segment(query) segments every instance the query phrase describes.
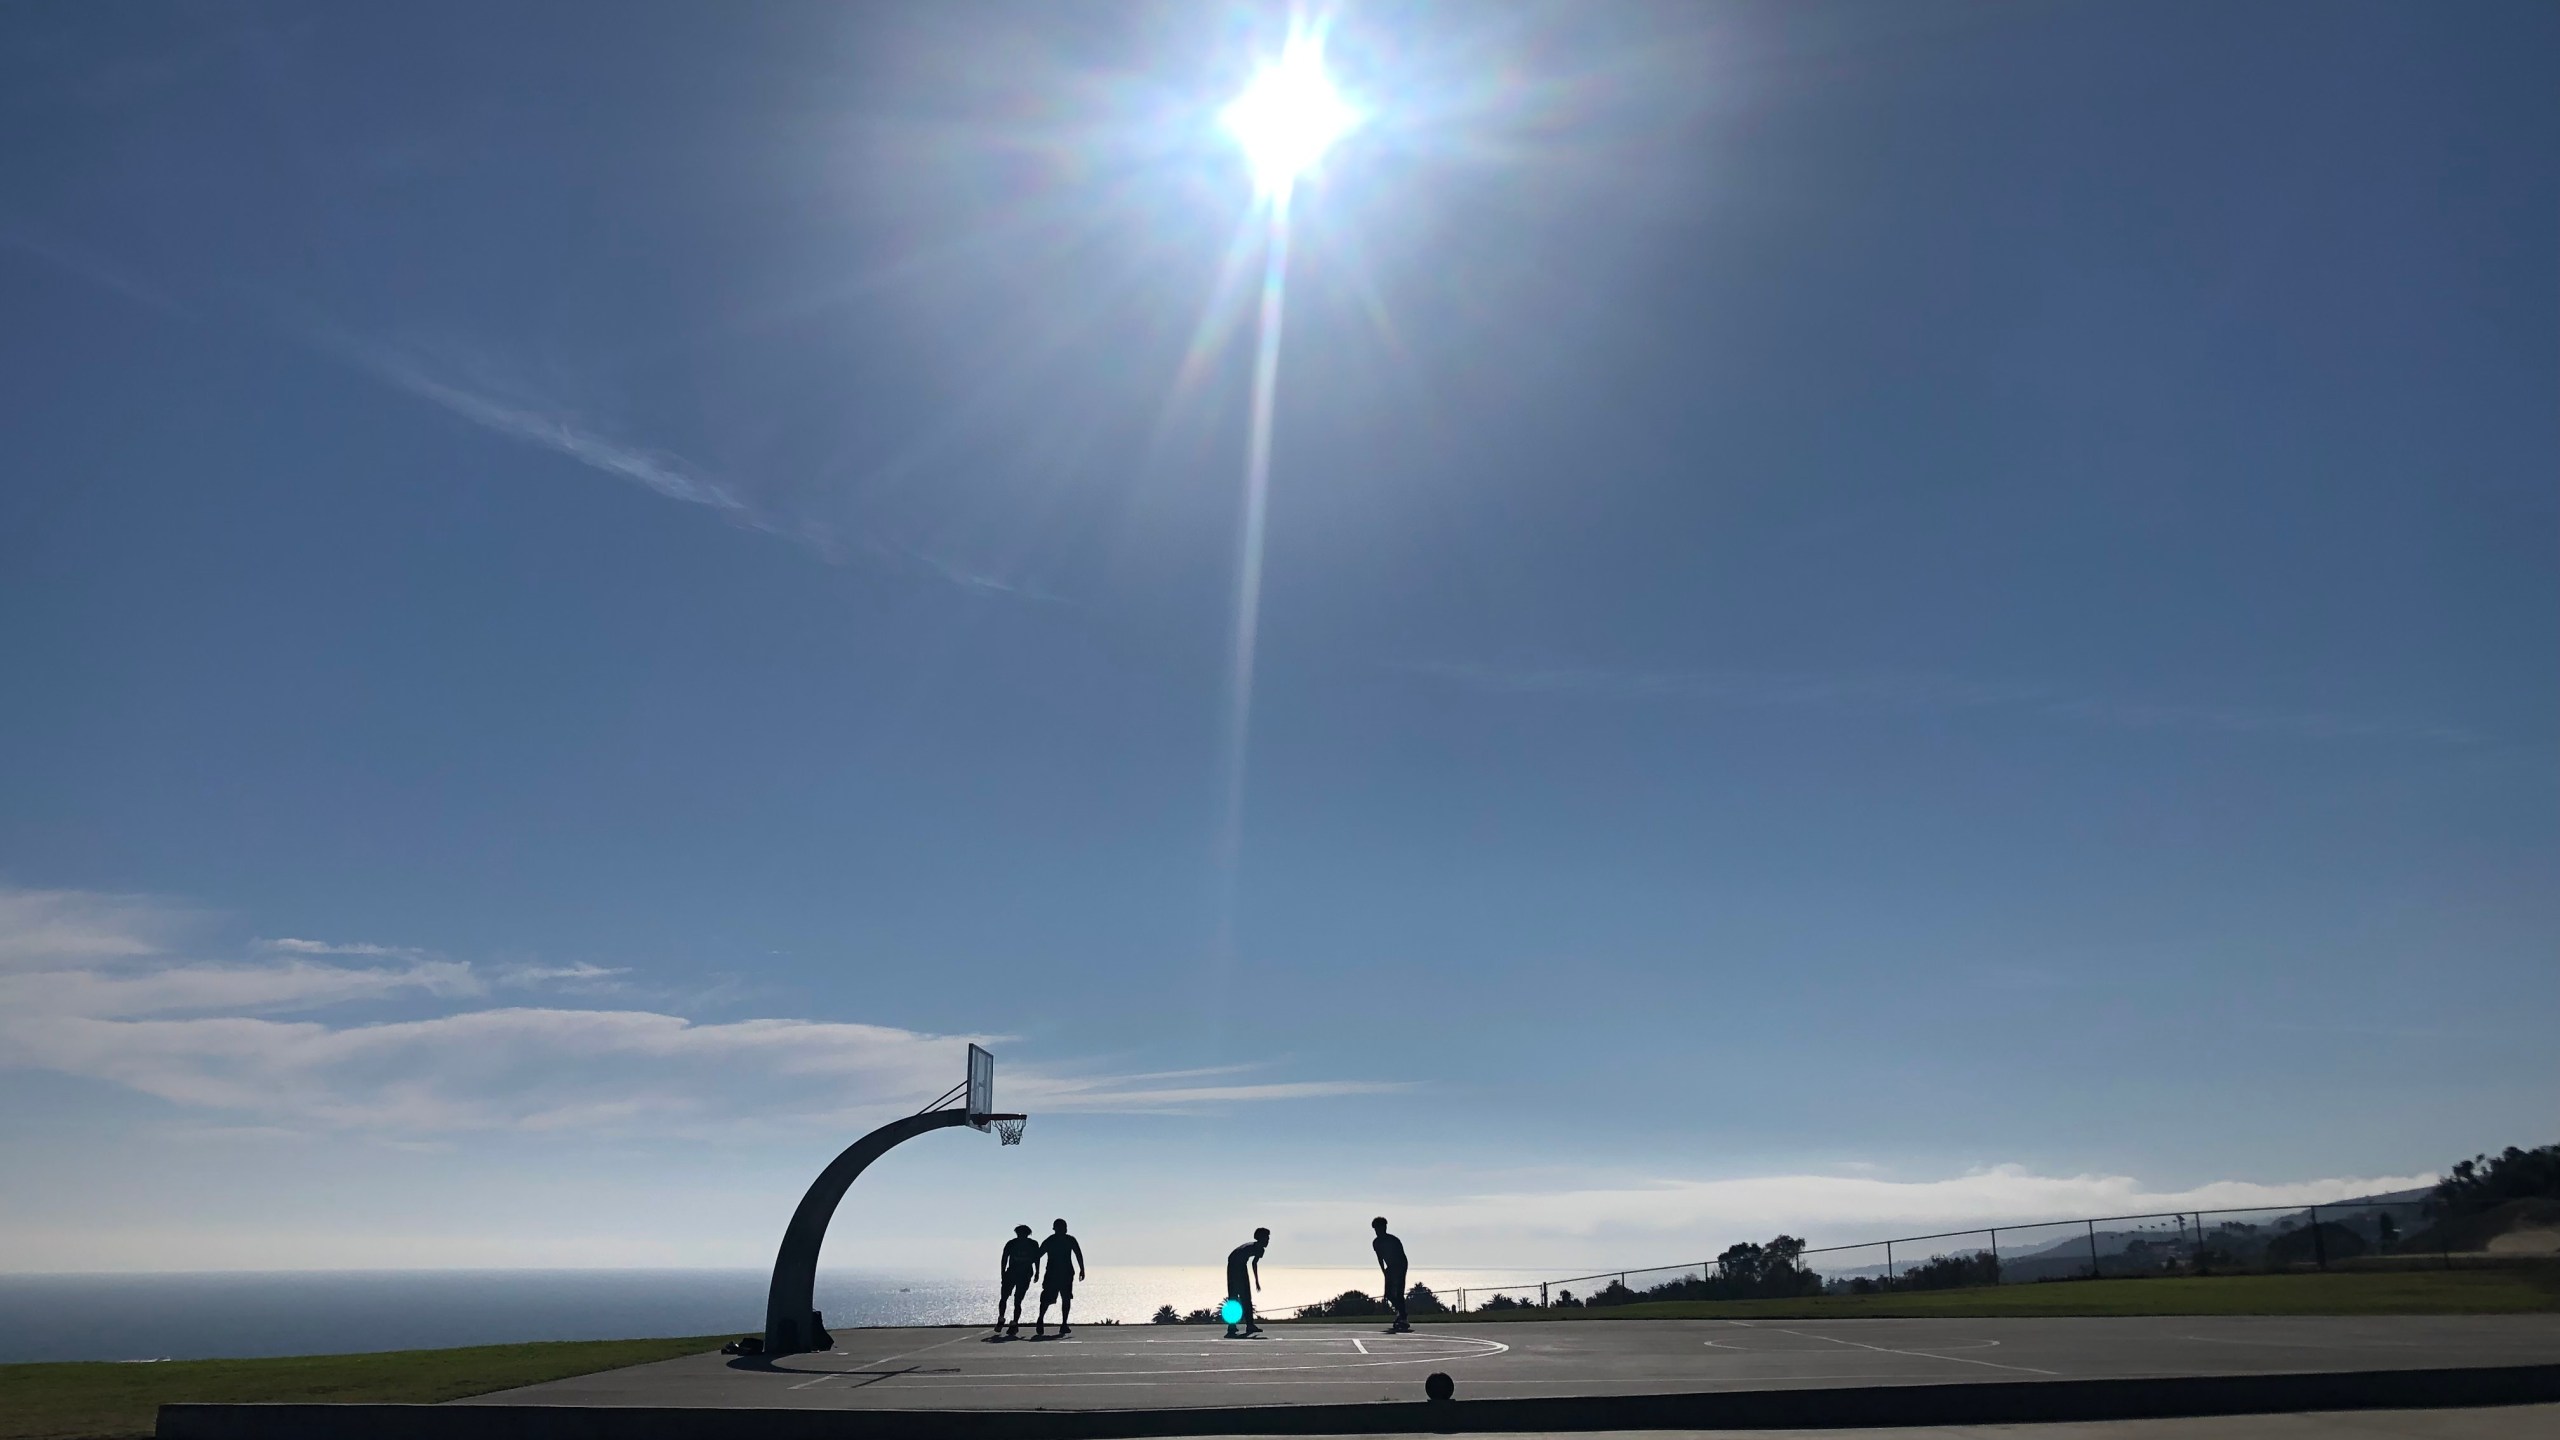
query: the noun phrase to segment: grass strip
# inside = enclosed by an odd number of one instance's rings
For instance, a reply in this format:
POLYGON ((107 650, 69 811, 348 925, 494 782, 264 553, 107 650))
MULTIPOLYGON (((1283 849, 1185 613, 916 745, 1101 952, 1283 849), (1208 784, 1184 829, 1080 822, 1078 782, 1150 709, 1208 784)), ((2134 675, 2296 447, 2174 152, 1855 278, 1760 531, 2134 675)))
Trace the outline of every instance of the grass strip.
POLYGON ((0 1365, 0 1440, 123 1440, 151 1436, 160 1404, 179 1402, 357 1402, 434 1403, 520 1386, 713 1350, 731 1336, 539 1343, 341 1355, 139 1363, 87 1362, 0 1365))

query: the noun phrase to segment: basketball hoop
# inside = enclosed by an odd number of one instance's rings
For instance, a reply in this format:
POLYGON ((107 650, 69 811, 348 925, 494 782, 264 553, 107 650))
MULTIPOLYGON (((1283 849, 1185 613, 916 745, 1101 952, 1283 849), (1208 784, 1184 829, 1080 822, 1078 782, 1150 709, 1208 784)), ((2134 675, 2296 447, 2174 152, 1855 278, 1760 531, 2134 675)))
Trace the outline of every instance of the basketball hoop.
POLYGON ((1001 1145, 1009 1146, 1021 1144, 1023 1137, 1027 1116, 1014 1116, 1007 1118, 990 1119, 989 1125, 997 1135, 1001 1145))

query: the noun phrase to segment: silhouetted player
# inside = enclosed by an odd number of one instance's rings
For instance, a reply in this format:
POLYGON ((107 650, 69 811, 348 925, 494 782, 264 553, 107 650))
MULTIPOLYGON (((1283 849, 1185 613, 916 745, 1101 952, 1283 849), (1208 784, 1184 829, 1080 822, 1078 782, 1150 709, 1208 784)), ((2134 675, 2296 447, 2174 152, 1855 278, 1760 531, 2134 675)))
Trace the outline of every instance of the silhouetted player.
POLYGON ((1000 1295, 995 1329, 999 1332, 1018 1336, 1019 1314, 1037 1269, 1041 1251, 1039 1243, 1030 1238, 1033 1230, 1027 1225, 1016 1225, 1013 1239, 1003 1247, 1000 1262, 1000 1295), (1009 1299, 1012 1306, 1012 1317, 1009 1325, 1006 1318, 1006 1303, 1009 1299))
POLYGON ((1266 1228, 1256 1228, 1252 1242, 1233 1249, 1227 1259, 1227 1287, 1229 1294, 1241 1303, 1243 1328, 1240 1333, 1235 1323, 1228 1326, 1226 1338, 1243 1338, 1261 1334, 1262 1330, 1256 1321, 1253 1294, 1259 1283, 1259 1261, 1267 1250, 1271 1232, 1266 1228))
POLYGON ((1071 1333, 1070 1322, 1075 1280, 1082 1277, 1084 1266, 1080 1244, 1068 1231, 1068 1222, 1061 1218, 1053 1221, 1053 1232, 1038 1248, 1045 1261, 1041 1303, 1035 1322, 1035 1339, 1042 1337, 1049 1305, 1055 1301, 1061 1308, 1060 1337, 1071 1333))
POLYGON ((1383 1271, 1384 1297, 1393 1307, 1395 1319, 1388 1333, 1410 1333, 1406 1296, 1407 1258, 1402 1242, 1388 1231, 1385 1217, 1373 1218, 1373 1250, 1383 1271))

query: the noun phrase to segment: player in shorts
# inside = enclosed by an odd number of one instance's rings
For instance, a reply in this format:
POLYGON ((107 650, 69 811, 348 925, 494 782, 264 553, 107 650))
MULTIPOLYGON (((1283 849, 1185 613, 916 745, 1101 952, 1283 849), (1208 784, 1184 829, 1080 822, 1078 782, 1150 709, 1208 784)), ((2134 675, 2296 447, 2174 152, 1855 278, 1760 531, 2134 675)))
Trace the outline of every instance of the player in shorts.
POLYGON ((1253 1233, 1253 1241, 1233 1249, 1227 1259, 1227 1288, 1230 1296, 1242 1304, 1242 1332, 1233 1323, 1228 1326, 1226 1338, 1247 1338, 1263 1333, 1255 1318, 1253 1294, 1259 1283, 1259 1261, 1267 1251, 1271 1232, 1266 1228, 1257 1228, 1253 1233))
POLYGON ((1049 1306, 1054 1302, 1060 1305, 1061 1322, 1058 1334, 1062 1337, 1070 1333, 1070 1320, 1075 1280, 1083 1277, 1084 1265, 1080 1244, 1068 1231, 1068 1222, 1061 1218, 1053 1221, 1053 1232, 1038 1248, 1045 1261, 1041 1303, 1035 1322, 1035 1339, 1042 1338, 1049 1306))
POLYGON ((1400 1240, 1388 1231, 1385 1217, 1377 1217, 1371 1222, 1374 1233, 1373 1250, 1382 1270, 1383 1297, 1393 1308, 1395 1318, 1388 1333, 1406 1333, 1411 1331, 1406 1299, 1407 1257, 1400 1240))
POLYGON ((1040 1253, 1039 1243, 1031 1239, 1032 1229, 1027 1225, 1016 1225, 1013 1239, 1003 1247, 1000 1262, 1000 1296, 995 1329, 1000 1333, 1018 1336, 1019 1314, 1037 1269, 1040 1253), (1006 1320, 1006 1304, 1009 1299, 1013 1308, 1010 1324, 1006 1320))

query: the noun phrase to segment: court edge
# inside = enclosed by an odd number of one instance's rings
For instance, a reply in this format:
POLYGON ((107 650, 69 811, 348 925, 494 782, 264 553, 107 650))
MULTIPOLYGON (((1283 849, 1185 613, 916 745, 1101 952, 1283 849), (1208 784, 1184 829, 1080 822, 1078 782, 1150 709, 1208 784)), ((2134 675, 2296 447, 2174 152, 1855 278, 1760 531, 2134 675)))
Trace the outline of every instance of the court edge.
POLYGON ((792 1410, 699 1407, 445 1406, 361 1404, 172 1404, 159 1411, 158 1440, 439 1440, 467 1436, 482 1440, 840 1440, 1086 1440, 1209 1435, 1475 1433, 1630 1430, 1798 1429, 2037 1423, 2324 1411, 2502 1406, 2560 1402, 2560 1363, 2525 1366, 1737 1391, 1320 1405, 1222 1406, 1110 1411, 792 1410))

